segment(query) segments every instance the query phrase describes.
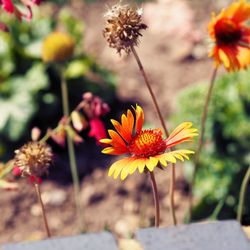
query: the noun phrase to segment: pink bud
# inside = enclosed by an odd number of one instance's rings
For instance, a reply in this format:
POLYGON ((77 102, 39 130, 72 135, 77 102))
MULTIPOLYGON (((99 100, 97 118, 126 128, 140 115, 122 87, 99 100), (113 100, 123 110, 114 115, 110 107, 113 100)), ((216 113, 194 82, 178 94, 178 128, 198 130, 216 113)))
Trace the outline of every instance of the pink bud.
POLYGON ((100 139, 106 138, 106 132, 103 122, 98 118, 95 118, 91 119, 89 123, 90 125, 90 130, 89 135, 90 137, 94 137, 96 140, 97 144, 100 144, 100 139))
POLYGON ((21 167, 15 166, 12 171, 12 173, 13 175, 19 177, 17 176, 21 176, 22 172, 23 171, 19 168, 21 167))
POLYGON ((93 94, 91 92, 87 92, 83 94, 82 97, 83 99, 87 101, 91 101, 93 97, 93 94))
POLYGON ((33 3, 37 5, 41 5, 39 4, 43 1, 41 0, 32 0, 33 3))
POLYGON ((32 141, 38 141, 39 138, 41 134, 41 130, 37 127, 34 127, 33 129, 32 127, 31 134, 32 141))
POLYGON ((1 0, 1 3, 3 8, 6 12, 13 13, 15 8, 11 0, 1 0))

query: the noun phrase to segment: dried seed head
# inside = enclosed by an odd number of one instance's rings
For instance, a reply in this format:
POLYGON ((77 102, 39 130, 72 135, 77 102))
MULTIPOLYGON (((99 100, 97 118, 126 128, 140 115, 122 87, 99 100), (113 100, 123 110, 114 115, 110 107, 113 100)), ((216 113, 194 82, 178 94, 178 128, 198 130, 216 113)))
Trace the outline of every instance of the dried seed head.
POLYGON ((103 34, 111 48, 115 48, 119 54, 123 49, 126 53, 130 52, 132 46, 138 45, 138 38, 143 35, 139 32, 148 27, 142 23, 142 9, 137 9, 128 5, 117 4, 112 7, 107 12, 104 16, 106 20, 105 27, 103 31, 103 34))
POLYGON ((73 38, 68 34, 60 32, 53 32, 46 37, 43 43, 42 50, 42 58, 44 62, 61 62, 67 60, 71 58, 74 52, 75 43, 74 42, 73 38))
POLYGON ((19 149, 15 151, 16 154, 14 160, 14 165, 18 167, 19 167, 22 172, 22 176, 34 176, 38 177, 48 173, 48 169, 52 160, 52 156, 53 156, 51 148, 47 144, 33 141, 24 145, 19 149))

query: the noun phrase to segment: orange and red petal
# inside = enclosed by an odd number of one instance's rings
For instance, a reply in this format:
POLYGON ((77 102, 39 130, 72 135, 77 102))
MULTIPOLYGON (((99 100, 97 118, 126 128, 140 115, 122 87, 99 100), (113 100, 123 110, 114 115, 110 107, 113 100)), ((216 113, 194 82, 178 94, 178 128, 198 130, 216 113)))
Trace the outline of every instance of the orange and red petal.
POLYGON ((144 121, 144 112, 142 108, 138 105, 137 104, 135 109, 136 119, 136 123, 135 127, 136 133, 140 133, 141 132, 144 121))
POLYGON ((167 148, 172 147, 174 146, 190 139, 193 137, 198 135, 197 130, 198 129, 192 128, 192 123, 190 122, 183 122, 185 123, 181 123, 169 136, 165 141, 166 142, 166 146, 167 148))
POLYGON ((125 134, 126 132, 126 141, 130 141, 132 136, 134 124, 134 117, 131 111, 132 110, 127 110, 127 116, 124 114, 122 115, 121 120, 121 125, 124 131, 125 134))
POLYGON ((213 50, 210 55, 214 57, 215 63, 217 67, 221 64, 223 64, 225 68, 229 71, 236 71, 241 69, 242 68, 246 68, 250 63, 250 48, 241 46, 237 45, 239 46, 215 46, 213 50))
POLYGON ((111 138, 112 142, 110 144, 116 148, 125 149, 126 149, 126 145, 124 141, 121 137, 116 131, 112 130, 108 130, 108 133, 111 138))
MULTIPOLYGON (((103 149, 102 152, 103 153, 105 154, 118 155, 126 154, 127 152, 127 151, 117 148, 111 147, 107 147, 103 149)), ((102 140, 99 141, 102 142, 102 140)))
POLYGON ((134 118, 132 113, 129 109, 127 112, 127 116, 124 114, 122 115, 121 120, 121 124, 117 121, 112 119, 111 122, 117 131, 126 142, 129 143, 132 137, 133 130, 134 124, 134 118))
POLYGON ((250 16, 250 4, 245 0, 240 0, 237 2, 235 2, 230 5, 224 12, 224 16, 231 18, 234 22, 239 23, 246 21, 250 16))

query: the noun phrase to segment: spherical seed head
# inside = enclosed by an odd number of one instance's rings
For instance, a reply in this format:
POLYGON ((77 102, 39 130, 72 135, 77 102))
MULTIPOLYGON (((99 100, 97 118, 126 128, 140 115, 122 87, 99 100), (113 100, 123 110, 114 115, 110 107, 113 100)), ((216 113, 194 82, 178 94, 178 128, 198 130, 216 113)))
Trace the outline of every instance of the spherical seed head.
POLYGON ((75 45, 73 38, 69 35, 65 33, 59 32, 53 32, 46 37, 43 43, 42 50, 42 58, 44 62, 61 62, 67 60, 71 58, 73 54, 75 45))
POLYGON ((137 9, 137 8, 126 5, 117 4, 112 7, 108 11, 104 16, 106 20, 105 27, 103 31, 103 34, 111 48, 115 48, 119 54, 123 50, 129 54, 131 46, 135 46, 138 45, 138 40, 141 35, 140 31, 148 27, 142 23, 142 9, 137 9))
POLYGON ((22 176, 34 176, 38 177, 48 173, 48 169, 51 163, 53 154, 51 148, 47 144, 33 141, 24 145, 19 149, 15 151, 16 154, 14 160, 14 165, 19 167, 20 168, 22 172, 22 176))

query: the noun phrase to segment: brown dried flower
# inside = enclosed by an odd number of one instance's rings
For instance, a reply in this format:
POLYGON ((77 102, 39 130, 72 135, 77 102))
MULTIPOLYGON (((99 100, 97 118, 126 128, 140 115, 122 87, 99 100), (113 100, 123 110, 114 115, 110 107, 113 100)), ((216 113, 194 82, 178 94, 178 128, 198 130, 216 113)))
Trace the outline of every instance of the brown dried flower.
POLYGON ((115 48, 119 54, 123 49, 126 53, 130 52, 132 46, 138 45, 138 38, 143 35, 139 32, 148 27, 142 23, 142 9, 140 9, 126 5, 117 4, 113 6, 107 12, 104 16, 106 20, 105 27, 103 31, 103 34, 111 48, 115 48))
POLYGON ((34 176, 39 177, 43 175, 48 173, 48 169, 52 160, 52 156, 53 156, 51 148, 46 143, 36 142, 35 140, 24 145, 19 149, 15 151, 14 165, 18 167, 21 171, 22 172, 22 176, 34 176))

